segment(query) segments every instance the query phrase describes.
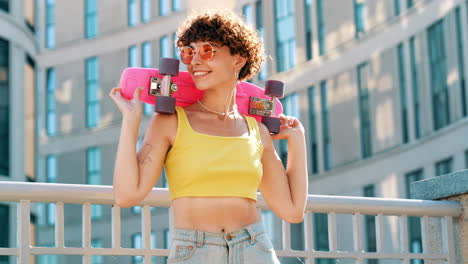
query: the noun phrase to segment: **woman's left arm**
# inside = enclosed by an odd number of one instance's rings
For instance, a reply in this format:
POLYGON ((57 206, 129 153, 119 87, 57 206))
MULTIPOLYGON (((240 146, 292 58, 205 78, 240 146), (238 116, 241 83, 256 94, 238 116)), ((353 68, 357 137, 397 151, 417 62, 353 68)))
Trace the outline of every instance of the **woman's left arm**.
POLYGON ((281 126, 280 133, 272 136, 264 125, 259 123, 262 141, 264 148, 262 157, 263 173, 262 181, 259 188, 266 202, 275 214, 285 221, 291 223, 299 223, 303 221, 304 213, 307 201, 308 185, 307 159, 304 128, 300 122, 294 117, 281 115, 281 126), (288 143, 287 168, 285 169, 281 160, 274 148, 273 140, 286 139, 288 143))

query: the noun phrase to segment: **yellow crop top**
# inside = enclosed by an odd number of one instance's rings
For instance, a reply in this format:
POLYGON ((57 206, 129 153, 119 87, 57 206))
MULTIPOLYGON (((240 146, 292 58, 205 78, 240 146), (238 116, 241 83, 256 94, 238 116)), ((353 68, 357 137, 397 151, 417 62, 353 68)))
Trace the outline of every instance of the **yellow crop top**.
POLYGON ((253 117, 245 116, 249 129, 249 136, 230 137, 216 136, 198 133, 192 129, 183 108, 176 107, 178 119, 178 128, 174 144, 166 156, 165 166, 171 201, 177 198, 189 196, 208 197, 216 196, 221 197, 245 197, 257 201, 257 190, 262 178, 263 170, 261 160, 263 150, 257 122, 253 117))

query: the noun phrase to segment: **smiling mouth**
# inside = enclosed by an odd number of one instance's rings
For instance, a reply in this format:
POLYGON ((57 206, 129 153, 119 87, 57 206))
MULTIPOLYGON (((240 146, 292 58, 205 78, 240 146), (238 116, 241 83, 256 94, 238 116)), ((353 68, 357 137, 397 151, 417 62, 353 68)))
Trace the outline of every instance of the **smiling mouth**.
POLYGON ((199 71, 201 72, 194 72, 193 75, 197 77, 198 76, 203 76, 209 74, 207 73, 211 73, 207 71, 205 72, 203 72, 199 71))

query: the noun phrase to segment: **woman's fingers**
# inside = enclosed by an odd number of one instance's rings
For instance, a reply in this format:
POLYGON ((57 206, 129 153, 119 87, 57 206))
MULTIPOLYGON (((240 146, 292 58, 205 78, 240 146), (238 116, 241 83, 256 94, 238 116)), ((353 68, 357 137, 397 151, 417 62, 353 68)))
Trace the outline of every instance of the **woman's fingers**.
POLYGON ((282 114, 280 116, 281 124, 282 126, 287 127, 293 127, 297 125, 298 124, 298 120, 294 117, 293 116, 289 116, 282 114))
POLYGON ((135 89, 133 99, 135 101, 141 101, 139 100, 141 92, 143 89, 143 87, 139 87, 135 89))

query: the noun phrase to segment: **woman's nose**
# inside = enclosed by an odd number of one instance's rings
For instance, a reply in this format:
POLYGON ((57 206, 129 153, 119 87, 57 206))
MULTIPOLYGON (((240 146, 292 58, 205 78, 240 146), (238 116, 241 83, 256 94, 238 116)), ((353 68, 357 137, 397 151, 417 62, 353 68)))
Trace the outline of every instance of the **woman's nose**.
POLYGON ((192 60, 192 62, 190 63, 195 64, 199 64, 203 61, 202 60, 200 57, 199 52, 194 52, 192 60))

